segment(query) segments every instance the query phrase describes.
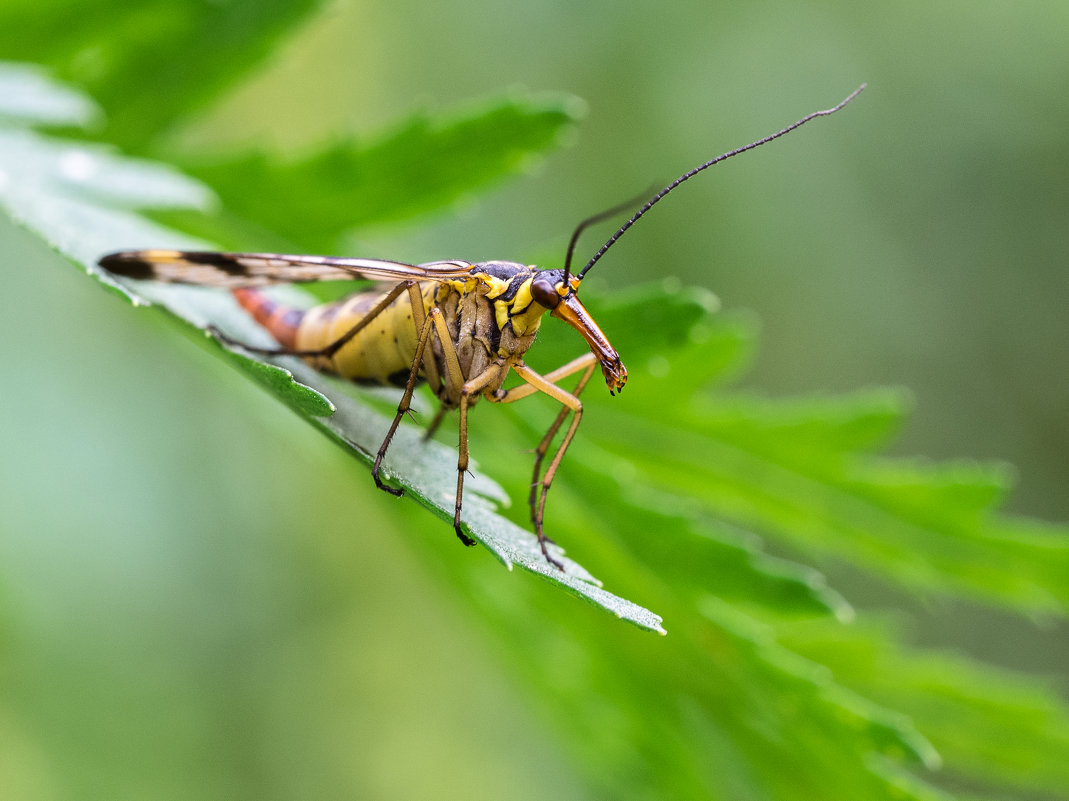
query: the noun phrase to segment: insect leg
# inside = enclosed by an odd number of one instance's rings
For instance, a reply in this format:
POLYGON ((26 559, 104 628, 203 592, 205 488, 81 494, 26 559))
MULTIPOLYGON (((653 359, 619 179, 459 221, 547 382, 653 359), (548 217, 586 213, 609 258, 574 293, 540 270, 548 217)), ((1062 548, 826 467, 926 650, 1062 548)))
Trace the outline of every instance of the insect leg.
MULTIPOLYGON (((460 396, 460 405, 458 473, 453 525, 456 534, 463 544, 470 546, 476 542, 462 531, 460 520, 462 505, 464 476, 468 468, 469 459, 467 427, 467 413, 471 397, 477 394, 497 377, 502 376, 501 371, 509 368, 502 362, 495 362, 473 379, 465 381, 459 358, 446 323, 439 309, 435 308, 430 311, 429 321, 433 322, 441 346, 446 375, 447 396, 460 396)), ((427 437, 431 436, 447 410, 444 403, 428 428, 427 437)))
POLYGON ((578 398, 593 374, 596 361, 593 354, 586 354, 543 376, 532 370, 523 363, 514 364, 513 368, 527 384, 512 391, 498 394, 494 399, 498 402, 511 402, 539 391, 559 401, 563 407, 537 447, 529 501, 532 522, 542 550, 547 560, 559 568, 564 567, 549 555, 543 524, 546 497, 556 472, 576 432, 582 416, 582 405, 578 398), (572 420, 559 446, 544 473, 540 476, 542 464, 553 440, 570 414, 572 420), (579 371, 583 372, 574 390, 570 393, 556 385, 555 381, 579 371))
MULTIPOLYGON (((390 487, 380 479, 381 464, 403 416, 410 410, 412 396, 419 377, 420 368, 423 364, 426 346, 435 327, 435 320, 441 316, 438 309, 432 309, 429 316, 423 313, 422 303, 419 303, 419 313, 420 325, 417 343, 405 389, 397 408, 396 414, 384 439, 378 450, 372 470, 372 476, 378 488, 397 496, 403 495, 403 490, 390 487)), ((415 313, 415 299, 413 299, 413 309, 415 313)), ((432 357, 427 362, 434 362, 432 357)))
POLYGON ((424 440, 430 440, 434 435, 449 410, 445 404, 441 404, 437 412, 428 425, 423 436, 424 440))
MULTIPOLYGON (((595 363, 596 359, 593 353, 588 352, 558 368, 541 376, 544 380, 554 384, 559 380, 575 373, 595 363)), ((526 383, 507 390, 499 390, 491 400, 498 403, 510 403, 527 397, 543 390, 533 384, 526 383)))
MULTIPOLYGON (((581 370, 586 371, 571 394, 577 398, 591 377, 596 360, 593 354, 587 353, 541 377, 554 384, 559 380, 581 370)), ((535 492, 539 482, 540 467, 550 444, 572 408, 566 404, 559 414, 536 450, 536 455, 530 500, 533 523, 535 519, 535 492)), ((534 384, 526 384, 501 393, 494 398, 495 402, 507 403, 515 401, 542 390, 534 384)))
MULTIPOLYGON (((540 480, 540 472, 545 457, 554 438, 572 410, 566 405, 559 413, 536 449, 529 500, 532 522, 538 532, 542 530, 546 496, 556 472, 571 441, 578 427, 582 409, 575 410, 575 416, 563 440, 545 473, 540 480)), ((583 374, 572 393, 577 399, 593 374, 595 365, 593 360, 583 374)))
MULTIPOLYGON (((478 395, 485 387, 496 379, 503 379, 503 372, 509 369, 507 364, 502 360, 497 360, 489 365, 483 372, 463 384, 460 389, 459 454, 457 468, 457 483, 453 526, 457 535, 465 545, 475 544, 473 540, 462 532, 460 518, 462 505, 464 476, 468 469, 469 457, 467 422, 468 410, 472 397, 478 395)), ((450 340, 445 349, 456 355, 450 340)))
MULTIPOLYGON (((479 376, 477 386, 467 393, 461 366, 441 311, 433 307, 424 318, 407 384, 393 421, 377 454, 372 473, 378 487, 395 495, 402 495, 402 490, 392 488, 382 482, 379 476, 383 459, 402 418, 408 412, 421 365, 434 363, 433 355, 424 355, 433 330, 441 342, 446 374, 445 378, 450 395, 461 394, 461 454, 458 464, 458 489, 455 507, 454 528, 459 539, 466 545, 474 545, 475 541, 461 531, 459 519, 462 499, 463 475, 468 463, 467 448, 466 412, 468 395, 475 393, 498 374, 492 367, 479 376)), ((445 411, 444 405, 431 425, 436 426, 445 411)), ((435 367, 434 376, 439 375, 435 367)))

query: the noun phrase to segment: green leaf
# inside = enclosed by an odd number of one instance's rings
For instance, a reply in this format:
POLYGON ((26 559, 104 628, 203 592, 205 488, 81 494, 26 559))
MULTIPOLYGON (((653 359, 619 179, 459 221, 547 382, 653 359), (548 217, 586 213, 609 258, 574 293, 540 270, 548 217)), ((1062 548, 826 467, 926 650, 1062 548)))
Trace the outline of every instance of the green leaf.
POLYGON ((792 648, 826 664, 856 691, 908 713, 928 736, 957 776, 973 774, 1010 788, 1005 776, 1016 776, 1015 783, 1055 797, 1069 785, 1069 765, 1063 757, 1069 750, 1069 714, 1053 687, 975 663, 959 655, 940 652, 908 652, 893 645, 893 627, 872 622, 853 629, 848 637, 820 622, 798 624, 785 633, 784 640, 792 648))
MULTIPOLYGON (((615 520, 602 520, 603 509, 613 509, 613 498, 586 499, 589 512, 564 532, 570 537, 580 534, 613 574, 658 600, 672 626, 669 636, 652 647, 627 632, 596 626, 574 626, 568 609, 525 588, 476 607, 488 626, 508 634, 510 664, 533 696, 540 699, 539 709, 561 732, 579 764, 597 765, 589 774, 596 797, 681 798, 923 798, 921 791, 899 795, 885 776, 872 767, 877 754, 897 764, 934 766, 939 761, 931 746, 907 718, 846 689, 820 664, 802 659, 778 642, 774 627, 713 596, 715 580, 697 604, 680 564, 646 559, 649 543, 638 560, 621 540, 615 520), (548 653, 561 668, 551 677, 541 668, 548 653)), ((645 529, 646 540, 664 538, 666 551, 680 544, 679 563, 694 555, 683 532, 645 529)), ((469 565, 448 565, 449 580, 477 593, 481 580, 469 565)), ((570 520, 575 509, 569 502, 563 519, 570 520)))
MULTIPOLYGON (((644 587, 668 620, 688 620, 687 605, 702 609, 709 626, 672 626, 672 652, 646 666, 638 655, 610 696, 642 697, 643 687, 669 685, 706 667, 722 686, 715 692, 699 682, 678 689, 698 719, 666 711, 655 725, 637 715, 617 727, 628 729, 663 770, 681 779, 667 791, 682 796, 698 787, 730 797, 832 797, 833 790, 821 784, 821 765, 833 764, 841 797, 951 798, 902 768, 904 758, 932 767, 945 755, 950 776, 982 774, 991 782, 1048 789, 1060 779, 1057 770, 1028 775, 1029 764, 1052 757, 1069 734, 1065 705, 1024 678, 1010 680, 1032 700, 1021 706, 1021 742, 1042 744, 1030 762, 1028 744, 981 764, 980 740, 997 743, 998 720, 1014 711, 996 673, 991 674, 995 706, 981 703, 989 669, 961 658, 941 675, 950 686, 959 674, 968 677, 969 690, 941 701, 923 684, 898 683, 908 652, 875 668, 882 682, 850 682, 851 665, 824 658, 825 641, 812 647, 790 635, 806 618, 845 648, 867 636, 827 619, 851 620, 851 609, 812 569, 763 554, 758 532, 817 558, 841 543, 800 526, 805 519, 853 531, 866 523, 865 505, 879 501, 887 520, 881 552, 898 558, 864 560, 866 531, 842 553, 881 579, 898 578, 903 586, 948 595, 968 593, 1000 605, 1063 614, 1065 535, 1059 527, 995 518, 994 507, 1006 483, 1001 470, 967 463, 930 467, 870 455, 900 425, 909 397, 900 391, 870 390, 845 397, 776 400, 704 390, 734 373, 752 345, 753 327, 747 317, 712 316, 708 295, 660 283, 601 298, 584 286, 585 300, 632 368, 627 390, 611 402, 590 398, 580 445, 570 453, 554 496, 558 535, 582 544, 590 562, 606 566, 615 583, 644 587), (716 780, 701 773, 708 751, 692 754, 690 742, 731 743, 731 757, 716 764, 716 780), (827 738, 818 743, 762 705, 773 699, 827 738), (973 739, 974 754, 949 741, 957 727, 934 723, 940 715, 984 734, 973 739), (959 537, 958 551, 941 553, 940 539, 959 537), (1004 556, 1012 555, 1014 569, 1006 572, 1004 556), (782 786, 769 776, 790 776, 782 786)), ((477 431, 483 450, 510 451, 503 425, 477 431)), ((557 706, 597 717, 592 704, 577 695, 559 696, 557 706)), ((601 790, 610 797, 634 791, 634 785, 606 779, 601 790)), ((619 643, 587 644, 621 662, 619 643)), ((598 732, 576 732, 575 748, 597 742, 598 732)), ((623 761, 600 775, 614 776, 625 770, 623 761)), ((554 345, 568 353, 567 330, 554 345)), ((537 642, 519 664, 536 659, 537 642)))
POLYGON ((744 529, 779 538, 816 558, 834 555, 896 580, 908 589, 939 593, 952 591, 1033 613, 1065 615, 1069 609, 1069 529, 1001 519, 994 513, 1010 482, 1004 467, 967 462, 939 464, 875 458, 870 452, 898 426, 909 402, 906 393, 884 390, 868 391, 845 397, 780 400, 694 391, 735 369, 747 335, 734 321, 718 322, 706 297, 650 285, 598 313, 608 336, 627 343, 638 360, 623 403, 615 403, 584 422, 584 437, 597 442, 624 467, 600 466, 601 471, 625 470, 669 497, 689 497, 698 510, 744 529), (626 440, 619 435, 624 429, 642 433, 626 440), (667 291, 671 301, 657 303, 667 291))
POLYGON ((63 125, 84 128, 100 116, 100 109, 79 91, 61 85, 50 78, 46 71, 34 65, 6 62, 0 62, 0 117, 6 124, 63 125))
MULTIPOLYGON (((552 533, 617 586, 633 587, 672 621, 672 637, 652 639, 621 625, 581 625, 581 612, 542 582, 509 582, 471 557, 425 560, 492 630, 537 711, 556 725, 577 765, 600 797, 896 799, 951 798, 926 775, 944 756, 949 784, 988 780, 1002 786, 1056 791, 1066 778, 1056 760, 1069 736, 1065 704, 1033 684, 962 659, 929 659, 892 645, 881 631, 866 662, 867 629, 842 626, 853 610, 813 569, 783 557, 840 555, 906 587, 974 596, 1009 608, 1065 613, 1065 530, 996 516, 1006 477, 1000 470, 970 465, 932 466, 877 458, 872 452, 900 422, 908 401, 901 392, 871 391, 846 397, 772 401, 722 389, 752 352, 754 321, 742 314, 715 315, 712 296, 666 283, 603 297, 592 280, 584 285, 584 299, 631 367, 631 383, 619 398, 588 390, 583 428, 552 491, 552 533), (1023 743, 998 749, 1006 731, 1023 743), (781 540, 770 553, 760 538, 781 540)), ((0 129, 0 203, 28 228, 83 266, 115 247, 198 245, 135 214, 142 207, 206 210, 214 199, 203 187, 168 168, 22 130, 0 129)), ((294 359, 268 364, 219 347, 199 330, 213 322, 250 344, 268 339, 224 294, 195 288, 119 285, 99 275, 115 291, 164 307, 190 324, 187 331, 245 371, 343 446, 369 460, 389 420, 362 393, 359 400, 294 359)), ((483 477, 471 479, 465 519, 501 561, 531 570, 646 629, 660 630, 660 617, 602 591, 574 561, 564 577, 545 565, 529 532, 502 519, 493 505, 505 493, 483 477)), ((386 468, 442 519, 450 518, 456 452, 421 440, 415 426, 401 427, 386 468)), ((472 429, 473 449, 496 474, 544 432, 542 420, 556 411, 533 400, 524 410, 486 409, 472 429)), ((583 348, 572 331, 547 327, 536 348, 551 366, 583 348)))
POLYGON ((85 264, 93 263, 101 253, 114 249, 118 242, 135 246, 160 241, 174 246, 195 245, 196 241, 160 227, 127 208, 140 203, 156 207, 205 208, 213 201, 207 189, 162 164, 118 157, 110 148, 51 138, 30 130, 0 127, 0 201, 15 220, 40 233, 47 232, 47 240, 59 250, 85 264))
POLYGON ((282 400, 297 413, 307 417, 328 417, 336 413, 336 407, 323 395, 310 387, 295 381, 290 371, 260 361, 226 349, 226 356, 232 363, 271 393, 282 400))
MULTIPOLYGON (((844 397, 772 400, 748 394, 713 394, 703 390, 736 374, 752 347, 753 325, 746 316, 715 315, 716 301, 706 292, 682 289, 670 282, 638 287, 602 302, 584 287, 584 297, 631 368, 632 376, 620 402, 609 404, 584 420, 583 438, 598 442, 605 451, 594 469, 605 475, 628 475, 658 490, 668 508, 685 502, 692 514, 705 514, 728 525, 778 538, 815 558, 836 555, 900 582, 904 588, 935 593, 959 592, 1029 612, 1064 615, 1069 609, 1069 529, 997 517, 996 509, 1010 482, 1002 466, 963 462, 942 464, 876 458, 870 454, 897 428, 911 401, 902 390, 869 390, 844 397)), ((567 332, 548 332, 558 352, 567 352, 567 332)))
MULTIPOLYGON (((584 568, 559 552, 555 555, 567 568, 563 573, 546 561, 533 534, 497 514, 496 503, 508 503, 508 496, 486 476, 474 472, 465 482, 463 519, 469 533, 510 570, 514 565, 550 580, 575 595, 595 603, 620 618, 638 626, 663 633, 660 617, 639 606, 603 590, 598 581, 584 568)), ((256 359, 241 358, 238 363, 265 387, 353 453, 371 465, 391 420, 348 393, 341 382, 326 376, 291 358, 269 359, 267 366, 256 359)), ((402 426, 396 433, 384 464, 384 471, 411 496, 445 521, 452 521, 456 481, 456 449, 425 441, 417 427, 402 426)), ((212 292, 174 293, 174 287, 123 286, 137 306, 148 301, 201 329, 207 319, 250 344, 271 344, 235 303, 220 304, 217 298, 204 298, 212 292)))
POLYGON ((106 137, 130 151, 145 152, 152 140, 194 110, 202 107, 248 68, 265 57, 277 39, 321 4, 316 0, 230 0, 218 4, 192 0, 6 0, 0 7, 0 50, 10 59, 47 64, 62 78, 85 87, 107 113, 106 137))
MULTIPOLYGON (((11 216, 112 287, 127 295, 135 305, 156 305, 189 324, 194 332, 214 324, 249 343, 264 342, 264 334, 228 295, 192 287, 142 285, 135 288, 115 280, 94 266, 99 256, 118 247, 204 247, 203 243, 184 238, 142 219, 126 209, 136 206, 194 208, 207 204, 210 195, 196 183, 160 165, 121 158, 100 147, 65 142, 22 130, 0 132, 0 193, 0 200, 11 216)), ((465 483, 464 520, 470 533, 508 567, 518 565, 642 628, 663 632, 659 616, 606 591, 582 566, 560 555, 567 572, 563 573, 547 563, 533 535, 495 513, 495 503, 508 498, 492 481, 476 474, 465 483)), ((267 364, 222 350, 242 370, 341 444, 369 463, 388 429, 389 419, 347 393, 342 384, 310 369, 298 360, 286 358, 267 364)), ((456 451, 434 443, 425 443, 415 427, 401 427, 393 442, 384 468, 414 498, 446 520, 451 520, 456 476, 456 451)))
POLYGON ((420 112, 398 126, 364 142, 346 140, 296 160, 285 160, 275 154, 259 153, 206 161, 203 154, 184 160, 185 169, 214 188, 230 212, 283 236, 307 250, 322 252, 334 249, 341 233, 374 223, 402 220, 442 208, 509 175, 529 168, 536 154, 556 146, 582 114, 582 102, 570 95, 513 93, 443 113, 420 112), (278 198, 302 199, 298 202, 278 203, 278 198))
POLYGON ((681 504, 678 498, 658 495, 647 488, 630 486, 603 478, 615 465, 607 458, 599 469, 591 469, 600 454, 591 450, 580 461, 585 469, 571 472, 598 501, 597 517, 611 529, 656 532, 671 532, 673 536, 651 536, 642 547, 643 561, 648 568, 671 577, 674 589, 679 594, 689 593, 696 604, 711 594, 742 608, 775 610, 781 616, 823 616, 831 614, 843 621, 852 620, 854 613, 848 602, 828 586, 822 575, 812 568, 765 553, 760 539, 751 533, 701 515, 695 505, 681 504))

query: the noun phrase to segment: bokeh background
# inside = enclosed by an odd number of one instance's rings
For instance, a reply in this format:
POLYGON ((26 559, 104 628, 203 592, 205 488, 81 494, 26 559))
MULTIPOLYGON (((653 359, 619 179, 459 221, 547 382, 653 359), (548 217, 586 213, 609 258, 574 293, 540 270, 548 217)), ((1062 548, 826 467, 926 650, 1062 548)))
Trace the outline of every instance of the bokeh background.
POLYGON ((810 110, 830 106, 864 80, 872 86, 850 115, 719 169, 652 214, 599 277, 621 283, 669 273, 714 289, 728 305, 755 309, 767 331, 749 383, 772 392, 840 391, 873 384, 906 384, 917 395, 917 411, 899 446, 902 452, 1008 460, 1020 467, 1024 479, 1009 505, 1019 511, 1065 518, 1069 512, 1066 399, 1067 281, 1065 118, 1068 69, 1061 45, 1069 26, 1069 11, 1057 3, 853 7, 848 4, 537 4, 501 6, 468 3, 435 8, 417 1, 388 4, 339 4, 310 24, 271 67, 238 92, 195 135, 235 143, 264 142, 300 149, 336 131, 377 130, 422 104, 444 106, 512 86, 573 92, 590 106, 575 145, 541 166, 535 178, 505 187, 460 219, 444 219, 385 240, 425 259, 444 253, 496 258, 556 242, 583 215, 678 174, 698 161, 774 130, 810 110), (285 116, 289 104, 302 110, 300 120, 285 116))
MULTIPOLYGON (((1069 157, 1068 6, 1061 2, 900 4, 800 3, 424 3, 331 3, 207 116, 173 133, 182 147, 265 143, 292 153, 343 133, 379 131, 418 107, 445 107, 514 86, 572 92, 589 104, 574 143, 533 167, 530 175, 419 224, 362 231, 353 252, 407 260, 513 258, 561 251, 575 221, 841 98, 864 80, 869 89, 844 113, 716 169, 660 205, 592 274, 602 286, 670 275, 715 290, 726 307, 752 309, 763 326, 762 344, 743 386, 770 395, 828 393, 881 384, 909 387, 917 408, 890 452, 928 457, 1006 460, 1020 472, 1010 511, 1055 520, 1069 518, 1069 157)), ((55 270, 27 276, 15 265, 50 258, 33 238, 3 221, 6 291, 0 321, 5 367, 0 386, 0 571, 14 620, 1 624, 7 721, 0 720, 0 769, 15 798, 131 797, 257 797, 572 797, 579 784, 527 696, 502 674, 494 645, 443 588, 437 560, 485 561, 487 594, 533 578, 501 572, 485 553, 463 551, 436 518, 375 491, 364 471, 285 409, 163 321, 143 319, 54 257, 55 270), (55 753, 66 755, 62 776, 52 773, 55 753)), ((979 610, 905 599, 825 565, 854 604, 909 609, 913 637, 1046 675, 1065 671, 1065 626, 1038 629, 979 610)), ((526 461, 502 482, 517 497, 527 476, 526 461)), ((594 627, 614 624, 567 597, 594 627)), ((596 313, 596 281, 585 298, 596 313)))

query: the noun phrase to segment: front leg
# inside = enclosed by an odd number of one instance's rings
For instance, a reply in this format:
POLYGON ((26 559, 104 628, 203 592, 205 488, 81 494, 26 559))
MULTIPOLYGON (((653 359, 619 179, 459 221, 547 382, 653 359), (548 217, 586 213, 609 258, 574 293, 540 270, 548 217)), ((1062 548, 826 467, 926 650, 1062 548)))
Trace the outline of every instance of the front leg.
POLYGON ((547 545, 551 541, 544 532, 544 512, 547 494, 557 470, 576 432, 582 417, 582 404, 578 397, 592 376, 596 362, 592 354, 586 354, 543 376, 539 374, 521 362, 511 366, 527 384, 508 391, 498 393, 492 398, 497 402, 512 402, 536 392, 542 392, 560 402, 563 407, 537 447, 536 452, 529 502, 532 523, 542 551, 548 561, 563 571, 563 565, 549 554, 547 545), (570 414, 572 419, 560 444, 544 474, 540 475, 542 465, 554 438, 570 414), (570 393, 556 385, 555 381, 581 371, 581 375, 574 392, 570 393))
POLYGON ((492 363, 480 374, 462 385, 459 409, 459 451, 457 469, 457 482, 453 526, 457 535, 465 545, 473 545, 475 541, 466 535, 461 528, 461 518, 464 476, 468 469, 469 461, 468 431, 467 422, 469 406, 486 387, 496 381, 502 380, 503 371, 509 370, 507 364, 500 360, 492 363))

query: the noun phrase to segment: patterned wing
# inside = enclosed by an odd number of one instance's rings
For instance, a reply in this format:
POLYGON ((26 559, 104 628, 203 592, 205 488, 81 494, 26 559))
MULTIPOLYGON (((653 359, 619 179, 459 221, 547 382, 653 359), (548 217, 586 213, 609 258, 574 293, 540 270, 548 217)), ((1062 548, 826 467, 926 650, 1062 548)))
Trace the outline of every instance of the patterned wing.
POLYGON ((256 287, 270 284, 349 280, 398 281, 407 279, 422 280, 443 280, 468 277, 474 265, 461 261, 446 261, 417 265, 370 259, 263 253, 231 253, 161 250, 142 250, 113 253, 100 258, 99 265, 113 274, 134 279, 230 288, 256 287))

